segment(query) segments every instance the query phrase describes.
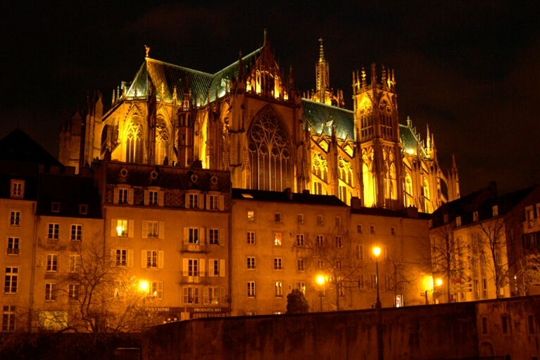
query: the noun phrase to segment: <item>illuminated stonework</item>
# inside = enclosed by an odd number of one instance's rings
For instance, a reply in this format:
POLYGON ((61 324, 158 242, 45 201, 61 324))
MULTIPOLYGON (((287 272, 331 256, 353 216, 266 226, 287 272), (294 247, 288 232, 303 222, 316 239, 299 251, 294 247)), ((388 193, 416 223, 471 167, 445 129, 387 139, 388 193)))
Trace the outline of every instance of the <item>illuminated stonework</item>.
POLYGON ((233 187, 238 188, 281 191, 288 188, 295 192, 308 190, 316 194, 335 195, 349 205, 352 198, 360 198, 364 206, 396 209, 413 206, 424 212, 432 212, 443 203, 459 197, 459 181, 455 161, 450 172, 444 173, 438 164, 434 138, 428 129, 427 142, 423 141, 408 119, 406 124, 400 124, 397 103, 396 80, 393 70, 383 68, 378 72, 374 65, 370 72, 363 69, 353 74, 353 110, 345 109, 342 92, 334 92, 330 87, 329 63, 325 57, 322 39, 319 46, 319 58, 316 63, 316 90, 302 98, 296 88, 292 72, 286 75, 280 70, 267 37, 261 47, 214 74, 189 69, 147 57, 131 82, 124 82, 114 91, 111 108, 104 112, 101 98, 95 99, 96 106, 87 113, 84 137, 75 126, 66 126, 61 133, 60 160, 70 165, 88 165, 95 159, 109 159, 123 162, 161 165, 165 164, 185 168, 196 166, 206 169, 230 171, 233 187))

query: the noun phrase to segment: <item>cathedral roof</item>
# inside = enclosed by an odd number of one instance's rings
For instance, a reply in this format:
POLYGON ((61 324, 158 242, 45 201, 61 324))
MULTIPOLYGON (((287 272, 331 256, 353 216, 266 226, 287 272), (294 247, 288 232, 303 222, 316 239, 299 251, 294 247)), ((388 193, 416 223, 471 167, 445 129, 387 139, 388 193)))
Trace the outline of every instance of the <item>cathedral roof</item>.
POLYGON ((316 102, 311 101, 306 99, 302 99, 304 110, 304 116, 307 121, 310 128, 314 131, 319 134, 323 133, 327 135, 331 135, 333 126, 336 128, 336 136, 341 139, 354 139, 354 115, 353 111, 316 102))
POLYGON ((225 94, 230 86, 230 83, 237 78, 240 71, 240 62, 243 67, 242 71, 248 72, 250 67, 252 66, 257 55, 261 52, 261 47, 235 62, 213 74, 196 70, 181 66, 150 58, 146 58, 144 63, 142 64, 126 92, 127 98, 144 98, 150 93, 149 89, 150 83, 155 87, 157 96, 166 101, 172 101, 173 95, 176 90, 179 101, 183 99, 184 93, 191 93, 192 99, 197 106, 204 105, 217 99, 225 94))

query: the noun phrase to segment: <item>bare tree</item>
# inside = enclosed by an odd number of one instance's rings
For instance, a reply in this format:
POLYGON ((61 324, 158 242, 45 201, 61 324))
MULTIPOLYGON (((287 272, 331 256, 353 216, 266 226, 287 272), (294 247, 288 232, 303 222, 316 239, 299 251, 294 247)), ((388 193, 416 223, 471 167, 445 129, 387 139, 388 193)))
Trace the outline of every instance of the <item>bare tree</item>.
POLYGON ((515 277, 516 281, 516 293, 522 296, 529 295, 531 287, 535 284, 540 284, 540 253, 530 253, 520 258, 517 262, 515 277))
POLYGON ((502 217, 499 217, 492 220, 480 223, 480 228, 483 236, 481 238, 482 244, 487 247, 490 260, 490 267, 489 267, 493 274, 496 291, 496 297, 499 298, 503 296, 501 290, 508 282, 508 266, 506 254, 506 243, 504 233, 504 221, 502 217))

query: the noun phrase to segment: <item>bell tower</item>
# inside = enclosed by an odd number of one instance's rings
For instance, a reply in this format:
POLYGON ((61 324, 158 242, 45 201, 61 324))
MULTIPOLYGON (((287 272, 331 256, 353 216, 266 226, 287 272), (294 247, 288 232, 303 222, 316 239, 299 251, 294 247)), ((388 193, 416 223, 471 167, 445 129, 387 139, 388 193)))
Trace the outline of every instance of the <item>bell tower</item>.
POLYGON ((402 158, 400 141, 395 72, 382 66, 380 73, 377 72, 376 64, 372 64, 369 75, 363 67, 361 71, 353 72, 353 94, 355 127, 357 134, 357 140, 361 158, 361 168, 362 192, 364 205, 370 207, 383 207, 393 209, 403 208, 402 169, 402 158))

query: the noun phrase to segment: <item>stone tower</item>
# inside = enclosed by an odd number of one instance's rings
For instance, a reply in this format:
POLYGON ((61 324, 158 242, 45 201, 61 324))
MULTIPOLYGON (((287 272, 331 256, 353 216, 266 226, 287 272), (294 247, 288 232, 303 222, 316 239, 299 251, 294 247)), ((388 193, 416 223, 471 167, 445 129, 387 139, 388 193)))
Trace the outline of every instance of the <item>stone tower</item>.
POLYGON ((360 154, 362 189, 363 201, 365 206, 374 206, 395 209, 401 208, 403 203, 402 174, 402 155, 400 141, 397 100, 395 75, 393 70, 382 67, 380 73, 377 72, 376 65, 372 63, 370 75, 363 69, 353 73, 353 97, 355 126, 360 154))

